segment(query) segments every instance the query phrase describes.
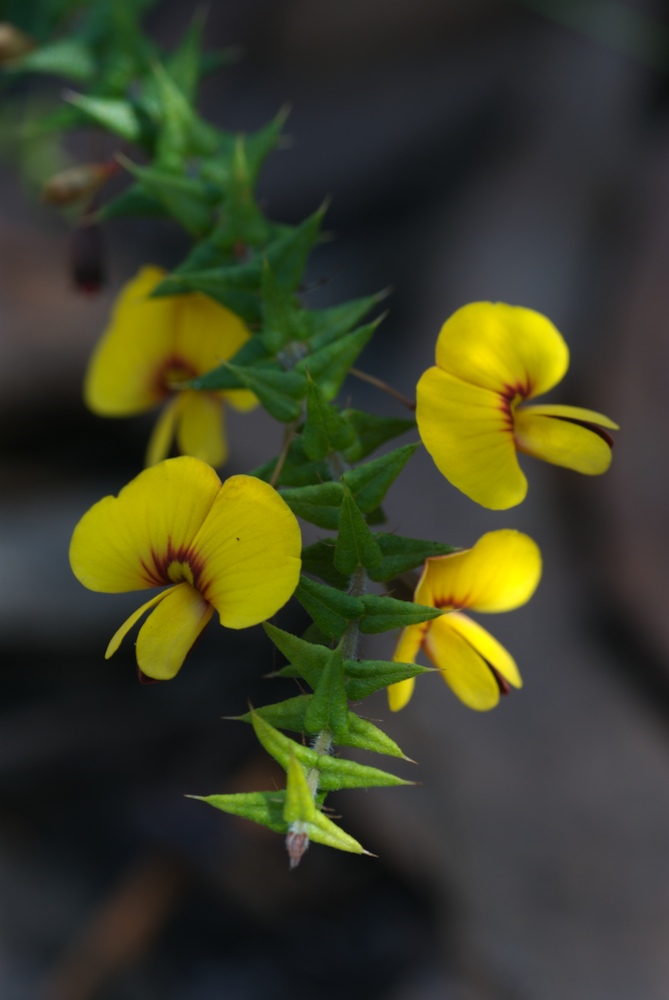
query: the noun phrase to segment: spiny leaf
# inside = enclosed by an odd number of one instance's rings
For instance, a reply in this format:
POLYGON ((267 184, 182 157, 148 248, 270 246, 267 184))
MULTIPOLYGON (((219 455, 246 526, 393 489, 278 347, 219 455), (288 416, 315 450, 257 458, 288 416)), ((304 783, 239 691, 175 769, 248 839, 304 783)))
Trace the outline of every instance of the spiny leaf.
POLYGON ((332 653, 327 647, 309 642, 264 621, 263 627, 269 638, 290 663, 296 667, 300 675, 315 689, 325 666, 332 653))
POLYGON ((413 784, 387 772, 351 761, 319 754, 283 735, 253 712, 252 721, 257 738, 266 751, 287 771, 292 755, 306 768, 316 768, 319 773, 319 788, 323 791, 334 791, 342 788, 365 787, 384 787, 413 784))
POLYGON ((324 666, 305 714, 305 731, 315 733, 327 728, 334 734, 335 741, 348 730, 348 709, 343 670, 343 660, 340 649, 332 650, 324 666))
POLYGON ((364 612, 364 605, 361 598, 357 598, 325 585, 316 583, 303 575, 295 592, 295 596, 311 616, 320 629, 327 635, 337 639, 341 638, 349 622, 358 619, 364 612))
POLYGON ((336 408, 329 403, 319 385, 307 374, 306 417, 302 437, 304 450, 307 456, 315 462, 334 452, 341 452, 354 443, 355 433, 350 425, 343 419, 336 408))
POLYGON ((343 477, 344 481, 352 493, 360 509, 365 513, 371 512, 381 504, 390 486, 420 445, 416 443, 400 447, 377 459, 371 461, 355 469, 346 472, 343 477))
POLYGON ((362 411, 351 409, 346 409, 341 412, 341 417, 349 423, 355 432, 355 440, 343 453, 346 460, 351 463, 357 463, 370 454, 387 441, 416 428, 415 421, 408 419, 390 418, 369 414, 362 411))
POLYGON ((345 590, 348 586, 350 575, 344 575, 336 569, 333 562, 335 549, 334 541, 321 540, 302 550, 302 567, 305 572, 319 577, 326 583, 340 590, 345 590))
POLYGON ((361 701, 376 691, 398 682, 434 670, 417 664, 378 660, 346 660, 344 666, 345 673, 347 677, 347 696, 352 701, 361 701))
POLYGON ((357 503, 353 498, 349 489, 344 486, 344 494, 340 511, 339 530, 335 548, 334 565, 341 573, 350 575, 359 566, 370 568, 379 564, 382 558, 381 551, 372 534, 357 503))
POLYGON ((308 486, 296 488, 282 489, 280 494, 296 516, 325 529, 336 530, 339 522, 339 511, 343 495, 343 488, 341 483, 327 482, 314 486, 308 486))
POLYGON ((226 813, 242 817, 264 826, 278 833, 287 833, 288 825, 283 817, 286 795, 285 790, 269 791, 264 791, 243 793, 202 796, 191 795, 186 797, 202 801, 226 813))
POLYGON ((440 616, 443 612, 437 608, 425 606, 388 597, 382 597, 374 595, 366 595, 360 598, 364 608, 364 613, 359 622, 360 631, 366 634, 378 633, 427 621, 440 616))
POLYGON ((382 554, 382 559, 379 564, 369 570, 370 578, 378 582, 384 582, 392 579, 418 566, 422 566, 427 558, 449 554, 456 551, 453 547, 441 543, 408 538, 393 534, 383 533, 376 533, 375 537, 382 554))

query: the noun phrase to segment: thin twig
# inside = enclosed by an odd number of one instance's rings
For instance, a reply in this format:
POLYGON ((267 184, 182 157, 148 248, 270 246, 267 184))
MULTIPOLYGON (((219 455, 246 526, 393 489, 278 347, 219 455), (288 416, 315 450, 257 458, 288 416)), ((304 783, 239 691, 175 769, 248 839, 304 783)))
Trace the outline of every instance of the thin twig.
POLYGON ((402 405, 413 412, 416 408, 416 402, 405 396, 400 392, 381 380, 354 367, 349 368, 350 374, 373 385, 399 401, 402 405))
POLYGON ((296 427, 296 423, 292 423, 285 429, 283 447, 270 481, 270 486, 275 487, 277 483, 286 460, 290 446, 295 435, 296 427))

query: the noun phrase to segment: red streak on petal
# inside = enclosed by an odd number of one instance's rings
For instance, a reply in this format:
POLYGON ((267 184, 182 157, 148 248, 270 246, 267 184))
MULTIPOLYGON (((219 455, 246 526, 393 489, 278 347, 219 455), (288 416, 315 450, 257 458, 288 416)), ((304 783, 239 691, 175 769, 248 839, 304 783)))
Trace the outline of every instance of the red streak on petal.
POLYGON ((188 381, 200 374, 189 361, 174 353, 164 359, 154 374, 153 381, 153 388, 160 396, 165 397, 171 393, 175 383, 188 381))
POLYGON ((151 564, 147 565, 142 559, 142 565, 149 581, 155 586, 168 585, 173 585, 176 581, 169 576, 169 569, 172 563, 184 563, 188 565, 193 577, 193 585, 206 601, 207 582, 203 579, 205 563, 200 553, 196 552, 186 546, 174 547, 171 538, 168 538, 167 545, 163 552, 157 552, 152 548, 151 553, 151 564))
POLYGON ((555 416, 550 415, 552 419, 556 419, 575 424, 584 428, 592 432, 602 438, 612 449, 614 446, 614 440, 611 434, 603 428, 595 424, 588 421, 575 419, 569 417, 555 416))
POLYGON ((511 686, 507 680, 487 661, 485 661, 492 673, 499 687, 500 695, 505 696, 509 695, 511 692, 511 686))

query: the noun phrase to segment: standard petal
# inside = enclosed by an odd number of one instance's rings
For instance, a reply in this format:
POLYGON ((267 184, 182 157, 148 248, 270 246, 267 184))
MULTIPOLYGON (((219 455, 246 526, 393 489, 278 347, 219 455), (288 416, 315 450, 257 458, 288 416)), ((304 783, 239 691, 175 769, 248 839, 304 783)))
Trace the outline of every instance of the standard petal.
POLYGON ((443 556, 430 558, 426 562, 426 571, 416 591, 416 600, 444 608, 470 608, 483 612, 500 612, 514 609, 525 603, 533 594, 540 580, 542 564, 540 549, 529 536, 510 528, 487 533, 470 549, 443 556))
POLYGON ((208 372, 233 356, 250 337, 247 327, 237 315, 203 294, 196 293, 174 297, 176 324, 176 353, 197 375, 208 372))
POLYGON ((104 416, 126 416, 142 412, 158 403, 166 394, 163 375, 166 366, 173 362, 175 334, 174 317, 174 300, 170 298, 149 299, 149 294, 162 278, 165 272, 155 267, 144 267, 133 280, 125 285, 116 302, 110 324, 102 336, 91 358, 84 383, 84 396, 86 404, 92 411, 104 416))
POLYGON ((215 467, 222 465, 227 460, 228 450, 223 427, 223 401, 217 396, 210 393, 190 391, 183 391, 182 402, 177 432, 177 441, 179 449, 183 454, 194 456, 215 467))
POLYGON ((467 642, 506 680, 516 688, 522 687, 522 680, 516 662, 508 652, 487 630, 467 616, 457 612, 451 612, 448 617, 449 627, 467 642))
POLYGON ((568 368, 569 356, 567 345, 554 325, 543 315, 532 310, 500 303, 476 302, 461 308, 446 321, 439 335, 436 348, 436 362, 438 366, 453 375, 475 385, 505 394, 510 398, 517 394, 525 399, 545 392, 560 381, 568 368))
POLYGON ((205 519, 220 489, 220 480, 212 468, 197 459, 187 456, 168 460, 145 470, 120 491, 118 497, 108 496, 96 503, 80 520, 74 531, 70 547, 70 561, 73 572, 83 585, 94 591, 119 592, 148 588, 174 581, 166 573, 170 562, 186 552, 205 519))
POLYGON ((598 432, 596 426, 587 426, 562 416, 549 416, 540 414, 532 407, 516 410, 515 435, 518 449, 525 453, 556 465, 568 468, 587 475, 603 474, 611 464, 612 454, 610 442, 598 432))
POLYGON ((151 434, 147 448, 145 462, 146 467, 154 465, 163 460, 168 456, 176 431, 177 423, 183 403, 181 397, 177 397, 169 401, 160 414, 151 434))
POLYGON ((136 645, 137 663, 143 673, 156 680, 168 680, 174 677, 181 667, 186 656, 213 614, 213 609, 195 588, 184 582, 166 592, 161 601, 140 629, 136 645))
POLYGON ((411 699, 415 685, 415 678, 412 677, 388 686, 387 690, 389 707, 391 711, 398 711, 405 707, 411 699))
POLYGON ((521 502, 527 493, 527 481, 518 464, 510 414, 505 402, 497 393, 467 383, 446 373, 439 368, 431 367, 420 379, 417 386, 417 422, 421 439, 440 471, 451 483, 476 502, 490 509, 506 509, 521 502))
POLYGON ((253 477, 240 475, 231 477, 223 485, 192 547, 196 558, 202 560, 203 570, 197 586, 219 613, 221 624, 233 628, 244 628, 258 623, 270 617, 289 600, 298 583, 301 563, 301 536, 296 518, 277 492, 266 483, 253 477))
POLYGON ((500 695, 499 686, 492 672, 483 658, 465 639, 450 627, 449 620, 450 616, 446 615, 433 621, 428 632, 424 648, 431 660, 442 672, 443 678, 460 700, 470 708, 481 711, 491 709, 498 703, 500 695))
POLYGON ((136 622, 141 618, 143 614, 156 605, 165 598, 170 591, 165 590, 155 596, 130 615, 113 635, 109 643, 105 652, 105 659, 108 659, 117 651, 126 635, 136 622))

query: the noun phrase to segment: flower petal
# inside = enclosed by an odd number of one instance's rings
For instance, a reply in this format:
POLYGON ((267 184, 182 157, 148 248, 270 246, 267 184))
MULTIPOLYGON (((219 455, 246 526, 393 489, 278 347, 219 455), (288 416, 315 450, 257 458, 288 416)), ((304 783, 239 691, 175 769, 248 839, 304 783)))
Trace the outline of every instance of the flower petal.
POLYGON ((177 355, 198 374, 208 372, 233 356, 250 337, 247 327, 237 315, 203 294, 195 293, 177 296, 173 300, 175 311, 175 346, 177 355))
POLYGON ((451 612, 448 616, 448 623, 451 629, 458 634, 483 657, 483 659, 498 671, 500 675, 516 688, 522 687, 522 680, 516 662, 508 652, 487 630, 467 616, 457 612, 451 612))
POLYGON ((511 396, 517 393, 526 398, 544 393, 560 381, 568 368, 569 356, 567 345, 554 325, 543 315, 532 310, 500 303, 477 302, 462 307, 447 320, 439 335, 436 348, 436 363, 443 370, 469 383, 511 396))
POLYGON ((535 415, 549 416, 561 418, 581 423, 588 423, 612 430, 620 430, 619 425, 601 413, 587 409, 559 404, 537 404, 519 409, 516 413, 525 413, 529 412, 535 415))
POLYGON ((154 465, 163 460, 168 456, 175 434, 182 405, 181 395, 170 400, 161 412, 150 436, 145 459, 145 467, 154 465))
POLYGON ((75 528, 70 546, 70 561, 73 572, 82 584, 93 591, 122 592, 147 588, 172 582, 166 573, 169 556, 187 549, 202 525, 220 489, 220 479, 209 466, 195 458, 185 456, 168 460, 145 470, 120 491, 118 497, 107 496, 94 505, 81 519, 75 528))
POLYGON ((165 272, 155 267, 143 267, 135 278, 125 285, 116 301, 110 324, 102 336, 91 358, 84 383, 84 396, 86 404, 92 411, 104 416, 126 416, 142 412, 163 399, 166 393, 160 375, 165 363, 174 353, 174 300, 169 298, 149 299, 149 294, 162 278, 165 272))
POLYGON ((568 468, 587 475, 598 475, 606 471, 611 463, 612 455, 610 443, 597 432, 596 426, 591 428, 563 417, 549 416, 537 413, 533 407, 518 408, 515 417, 515 436, 518 449, 525 453, 556 465, 568 468))
POLYGON ((177 432, 177 440, 179 449, 182 453, 194 456, 215 467, 224 464, 228 455, 228 449, 223 430, 223 402, 219 397, 207 392, 183 391, 182 402, 177 432))
POLYGON ((482 612, 499 612, 514 609, 525 603, 533 595, 541 576, 541 554, 537 544, 528 536, 511 528, 485 533, 471 549, 427 559, 426 570, 418 585, 415 595, 416 602, 447 608, 469 608, 482 612))
POLYGON ((232 408, 240 412, 248 412, 258 406, 258 400, 254 393, 245 389, 234 389, 222 391, 221 395, 232 408))
POLYGON ((240 475, 229 478, 223 485, 192 547, 196 557, 201 559, 204 567, 198 586, 207 599, 219 612, 221 624, 231 628, 244 628, 258 623, 270 617, 289 600, 297 585, 300 571, 301 536, 296 518, 278 493, 268 484, 253 477, 240 475))
POLYGON ((141 618, 144 613, 164 599, 170 591, 166 589, 157 594, 129 616, 117 630, 108 644, 105 654, 105 659, 108 659, 117 651, 126 635, 136 622, 141 618))
POLYGON ((411 677, 388 686, 387 690, 389 707, 391 711, 399 711, 407 705, 411 698, 415 687, 415 678, 411 677))
POLYGON ((469 384, 448 374, 436 366, 424 373, 417 385, 417 405, 416 416, 421 439, 440 471, 451 483, 476 502, 491 509, 505 509, 521 502, 527 493, 527 481, 518 464, 511 417, 506 402, 495 392, 469 384))
POLYGON ((481 711, 491 709, 498 703, 500 695, 499 686, 492 671, 478 652, 459 634, 449 624, 450 615, 445 615, 431 623, 425 643, 425 651, 432 661, 442 672, 443 678, 460 700, 470 708, 481 711))
POLYGON ((203 629, 212 617, 213 609, 197 590, 188 583, 184 582, 164 593, 162 600, 140 629, 136 646, 138 666, 145 675, 157 680, 167 680, 173 678, 182 666, 185 658, 203 629))

